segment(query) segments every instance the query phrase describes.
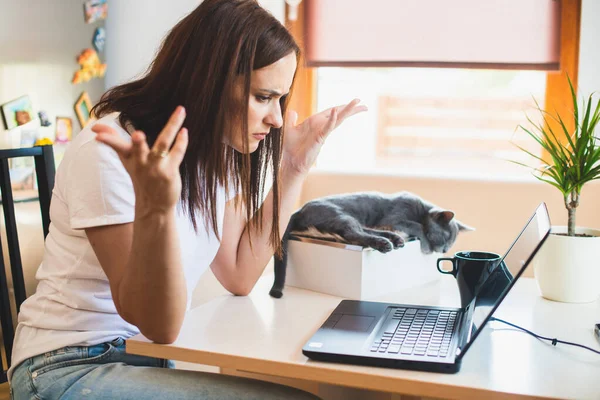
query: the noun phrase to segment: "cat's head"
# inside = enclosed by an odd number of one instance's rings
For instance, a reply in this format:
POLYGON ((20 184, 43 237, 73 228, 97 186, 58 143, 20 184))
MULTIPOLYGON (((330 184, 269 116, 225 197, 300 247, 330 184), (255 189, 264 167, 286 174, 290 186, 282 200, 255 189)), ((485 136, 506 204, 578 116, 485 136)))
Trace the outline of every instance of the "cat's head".
POLYGON ((425 247, 421 246, 423 251, 428 253, 432 252, 445 253, 450 249, 455 242, 459 232, 464 231, 473 231, 475 229, 462 223, 455 218, 454 212, 447 210, 433 208, 429 211, 426 219, 423 224, 425 236, 429 243, 422 243, 425 247))

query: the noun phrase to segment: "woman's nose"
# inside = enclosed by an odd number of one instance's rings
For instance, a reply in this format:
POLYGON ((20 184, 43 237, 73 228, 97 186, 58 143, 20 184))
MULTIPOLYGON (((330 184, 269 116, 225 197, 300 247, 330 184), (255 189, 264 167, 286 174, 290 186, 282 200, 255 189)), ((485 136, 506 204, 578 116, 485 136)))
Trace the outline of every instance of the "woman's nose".
POLYGON ((280 107, 276 107, 275 106, 267 116, 266 122, 271 126, 275 128, 281 128, 283 124, 283 119, 280 107))

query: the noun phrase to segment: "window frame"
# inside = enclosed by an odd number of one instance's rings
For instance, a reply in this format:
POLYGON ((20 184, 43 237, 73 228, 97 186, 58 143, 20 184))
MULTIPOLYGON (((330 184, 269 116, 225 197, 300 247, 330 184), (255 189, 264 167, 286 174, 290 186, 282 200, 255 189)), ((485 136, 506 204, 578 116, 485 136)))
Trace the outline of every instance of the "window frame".
MULTIPOLYGON (((581 0, 561 0, 560 43, 560 62, 559 71, 546 71, 546 88, 544 106, 551 116, 562 115, 573 115, 573 109, 567 75, 576 89, 578 81, 579 53, 581 14, 581 0)), ((294 94, 291 99, 290 108, 297 111, 301 122, 316 111, 316 68, 307 67, 303 59, 300 61, 293 90, 294 94)), ((289 6, 286 2, 286 25, 304 52, 304 36, 305 14, 303 1, 298 8, 297 20, 293 21, 288 19, 288 12, 289 6)), ((546 118, 546 126, 557 131, 562 127, 552 118, 546 118)), ((569 118, 565 122, 566 127, 571 131, 575 128, 573 119, 569 118)), ((544 151, 542 155, 545 159, 550 156, 544 151)))

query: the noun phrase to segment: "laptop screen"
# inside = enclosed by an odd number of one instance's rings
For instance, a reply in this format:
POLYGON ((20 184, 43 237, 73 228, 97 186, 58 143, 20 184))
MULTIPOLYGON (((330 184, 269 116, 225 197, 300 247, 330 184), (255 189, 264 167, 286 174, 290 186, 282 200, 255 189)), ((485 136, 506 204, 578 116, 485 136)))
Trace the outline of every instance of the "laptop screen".
MULTIPOLYGON (((489 318, 503 299, 514 282, 523 272, 549 233, 550 229, 550 221, 546 206, 542 203, 537 209, 517 238, 513 243, 500 262, 492 266, 483 273, 475 290, 475 296, 471 304, 474 308, 472 315, 472 324, 468 342, 472 342, 489 318)), ((463 353, 469 345, 463 346, 463 353)))

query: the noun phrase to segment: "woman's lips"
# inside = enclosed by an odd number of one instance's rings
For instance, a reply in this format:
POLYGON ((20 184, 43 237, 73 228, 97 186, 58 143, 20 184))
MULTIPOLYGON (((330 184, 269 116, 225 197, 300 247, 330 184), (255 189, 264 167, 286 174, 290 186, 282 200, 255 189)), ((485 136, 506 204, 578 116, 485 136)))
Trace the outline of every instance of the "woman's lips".
POLYGON ((264 133, 259 133, 251 135, 258 140, 263 140, 266 136, 268 134, 264 133))

